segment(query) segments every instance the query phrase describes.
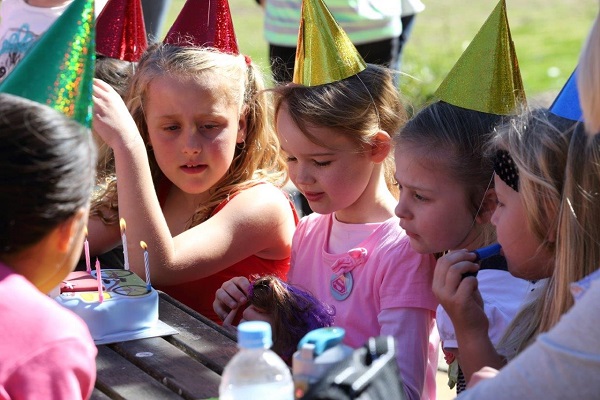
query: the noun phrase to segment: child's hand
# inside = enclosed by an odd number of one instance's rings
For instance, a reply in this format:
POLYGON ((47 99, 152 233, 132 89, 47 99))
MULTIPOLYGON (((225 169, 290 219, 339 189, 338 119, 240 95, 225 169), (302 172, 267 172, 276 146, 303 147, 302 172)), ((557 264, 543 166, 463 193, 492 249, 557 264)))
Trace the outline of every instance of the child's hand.
POLYGON ((245 277, 235 277, 223 283, 221 287, 217 290, 213 304, 213 308, 215 312, 223 322, 231 324, 241 306, 245 305, 248 301, 247 296, 248 295, 247 291, 250 286, 249 280, 245 277))
POLYGON ((138 132, 137 127, 132 117, 119 94, 107 83, 98 79, 94 79, 94 88, 93 93, 94 109, 93 130, 113 149, 120 143, 127 145, 138 141, 143 144, 142 138, 138 132))
POLYGON ((483 302, 477 287, 477 279, 473 277, 462 278, 464 273, 477 271, 478 266, 475 262, 475 254, 466 250, 458 250, 449 253, 439 259, 435 269, 432 288, 434 293, 451 319, 456 330, 469 330, 475 332, 485 332, 487 336, 488 321, 483 308, 483 302))

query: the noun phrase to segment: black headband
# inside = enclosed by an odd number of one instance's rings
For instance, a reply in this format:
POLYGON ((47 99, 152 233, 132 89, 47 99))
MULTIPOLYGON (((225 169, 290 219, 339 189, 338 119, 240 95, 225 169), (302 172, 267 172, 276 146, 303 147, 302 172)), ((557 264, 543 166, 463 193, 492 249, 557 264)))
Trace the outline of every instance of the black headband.
POLYGON ((517 192, 519 191, 519 175, 517 167, 514 162, 512 158, 508 152, 504 150, 497 150, 496 154, 494 158, 494 171, 499 178, 514 190, 517 192))

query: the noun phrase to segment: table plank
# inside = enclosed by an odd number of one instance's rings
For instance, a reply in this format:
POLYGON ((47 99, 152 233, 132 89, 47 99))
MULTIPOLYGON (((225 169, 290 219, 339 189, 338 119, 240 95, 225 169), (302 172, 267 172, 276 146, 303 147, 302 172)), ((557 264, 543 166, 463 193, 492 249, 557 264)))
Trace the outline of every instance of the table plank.
POLYGON ((117 399, 147 400, 150 399, 182 399, 176 394, 124 358, 106 345, 100 345, 98 348, 98 355, 96 360, 97 368, 97 374, 96 387, 93 398, 100 399, 106 398, 117 399), (100 392, 106 397, 103 397, 98 393, 100 392))
POLYGON ((200 399, 218 396, 218 389, 221 379, 220 375, 210 369, 197 360, 171 344, 162 338, 149 338, 132 341, 117 343, 109 346, 137 367, 185 399, 200 399))
POLYGON ((179 331, 179 334, 167 337, 165 339, 220 375, 228 361, 238 352, 235 335, 188 307, 183 305, 164 293, 160 293, 161 300, 159 304, 159 314, 162 321, 179 331), (199 319, 203 323, 198 323, 199 319))
POLYGON ((97 388, 94 388, 94 389, 90 397, 90 400, 110 400, 111 398, 107 395, 102 392, 97 388))

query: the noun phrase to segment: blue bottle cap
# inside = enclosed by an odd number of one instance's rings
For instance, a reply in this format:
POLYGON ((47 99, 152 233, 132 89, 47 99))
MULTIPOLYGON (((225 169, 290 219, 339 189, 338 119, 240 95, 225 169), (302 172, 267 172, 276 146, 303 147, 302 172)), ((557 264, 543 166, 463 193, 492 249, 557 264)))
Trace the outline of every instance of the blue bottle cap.
POLYGON ((345 335, 345 331, 343 328, 335 327, 326 327, 313 330, 306 334, 300 341, 298 345, 298 349, 302 348, 304 344, 309 343, 314 344, 315 347, 314 352, 315 357, 321 354, 328 349, 333 347, 341 343, 345 335))
POLYGON ((483 247, 473 251, 476 255, 477 256, 476 261, 476 262, 490 257, 499 254, 501 250, 501 245, 498 243, 497 243, 484 247, 483 247))
POLYGON ((237 331, 238 339, 238 346, 244 348, 270 348, 272 345, 272 334, 271 325, 264 321, 246 321, 239 324, 237 331))

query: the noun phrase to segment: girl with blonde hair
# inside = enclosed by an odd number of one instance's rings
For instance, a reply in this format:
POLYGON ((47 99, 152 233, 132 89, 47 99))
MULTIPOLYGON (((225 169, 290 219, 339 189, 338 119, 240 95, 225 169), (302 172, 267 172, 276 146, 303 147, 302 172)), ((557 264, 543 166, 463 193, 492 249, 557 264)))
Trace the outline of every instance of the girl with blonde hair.
MULTIPOLYGON (((248 58, 207 48, 158 44, 147 51, 138 64, 125 97, 129 112, 118 95, 107 83, 96 80, 94 90, 96 130, 114 151, 117 177, 119 215, 127 221, 126 235, 128 244, 130 268, 140 276, 145 276, 142 252, 138 244, 142 240, 147 243, 152 284, 213 320, 218 320, 212 309, 213 295, 221 283, 234 276, 270 273, 284 278, 289 266, 291 239, 295 228, 296 216, 293 207, 281 188, 287 180, 285 165, 279 153, 279 144, 270 122, 271 114, 268 98, 258 93, 264 88, 261 74, 248 58)), ((96 225, 89 237, 92 253, 101 253, 119 244, 119 225, 96 225)))

